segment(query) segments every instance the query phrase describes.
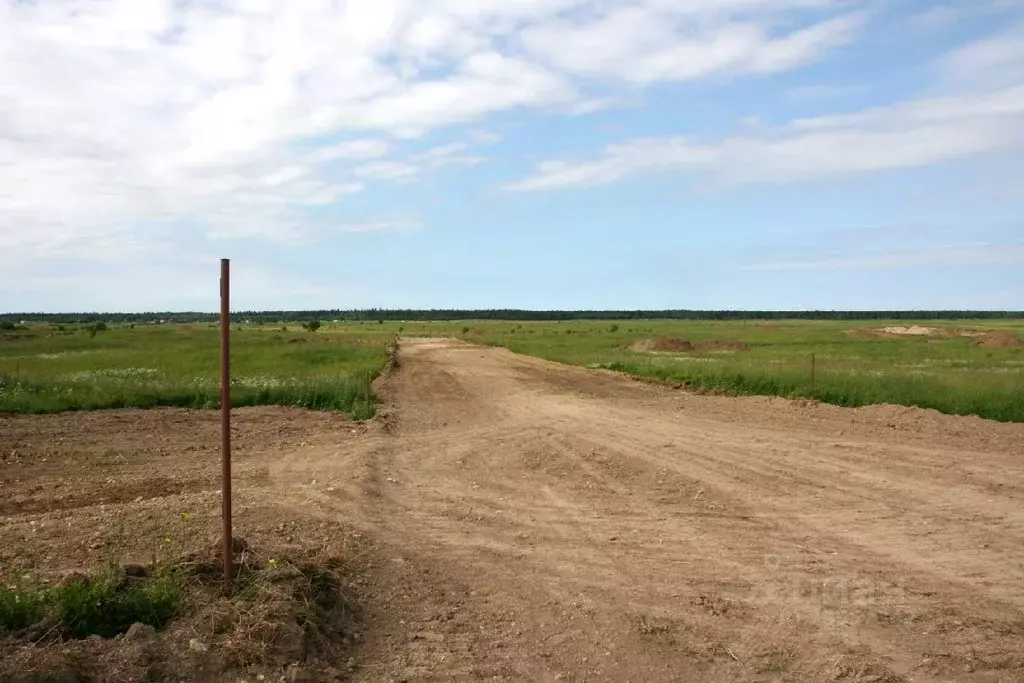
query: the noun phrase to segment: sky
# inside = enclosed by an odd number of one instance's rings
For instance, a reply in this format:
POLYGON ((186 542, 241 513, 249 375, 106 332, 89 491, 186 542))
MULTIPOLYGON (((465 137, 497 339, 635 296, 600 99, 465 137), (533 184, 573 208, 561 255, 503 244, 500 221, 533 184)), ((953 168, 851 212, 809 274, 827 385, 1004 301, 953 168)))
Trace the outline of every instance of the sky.
POLYGON ((411 0, 0 0, 0 312, 217 310, 219 257, 232 258, 233 309, 463 308, 1024 309, 1024 0, 411 0))

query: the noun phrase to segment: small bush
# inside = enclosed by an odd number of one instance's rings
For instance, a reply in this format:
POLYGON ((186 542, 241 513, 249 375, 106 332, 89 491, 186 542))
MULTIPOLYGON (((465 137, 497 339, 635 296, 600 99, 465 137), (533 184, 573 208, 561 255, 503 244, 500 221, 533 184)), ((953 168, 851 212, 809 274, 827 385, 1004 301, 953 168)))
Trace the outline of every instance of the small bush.
POLYGON ((0 629, 13 630, 20 630, 40 621, 43 617, 46 604, 46 590, 33 585, 26 585, 20 583, 10 587, 0 587, 0 629))
POLYGON ((91 338, 96 336, 97 333, 107 331, 108 329, 107 325, 103 322, 97 322, 89 325, 85 328, 91 338))

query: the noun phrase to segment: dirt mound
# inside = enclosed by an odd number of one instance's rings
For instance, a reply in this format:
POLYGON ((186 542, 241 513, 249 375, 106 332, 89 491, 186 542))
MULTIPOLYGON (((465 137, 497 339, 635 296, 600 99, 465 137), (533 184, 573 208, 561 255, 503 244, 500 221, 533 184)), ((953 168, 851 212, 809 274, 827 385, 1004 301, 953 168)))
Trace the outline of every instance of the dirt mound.
POLYGON ((977 346, 989 348, 1019 348, 1024 347, 1024 340, 1013 333, 1009 331, 992 331, 979 335, 974 342, 977 346))
MULTIPOLYGON (((137 622, 115 634, 62 638, 49 623, 0 636, 0 649, 6 656, 0 664, 0 680, 17 683, 100 680, 116 683, 143 680, 174 680, 237 680, 236 671, 263 672, 256 674, 256 680, 336 680, 341 677, 354 638, 361 632, 358 607, 342 588, 341 560, 299 554, 297 561, 273 552, 274 557, 255 553, 242 539, 235 539, 236 567, 233 597, 222 596, 219 543, 192 553, 173 566, 174 573, 184 587, 186 603, 164 628, 137 622)), ((148 576, 156 568, 132 565, 124 568, 148 576)))
POLYGON ((916 337, 948 337, 957 336, 976 337, 984 334, 976 330, 963 329, 937 328, 917 325, 909 326, 891 326, 880 328, 870 328, 864 327, 848 330, 847 334, 860 338, 878 338, 911 336, 916 337))
POLYGON ((929 327, 913 325, 915 326, 894 326, 881 328, 880 332, 891 335, 928 336, 935 336, 948 333, 947 331, 929 327))
POLYGON ((687 340, 675 339, 647 339, 634 342, 628 346, 628 350, 648 352, 659 351, 674 351, 678 352, 683 351, 691 351, 695 348, 693 344, 687 340))
POLYGON ((696 345, 697 350, 708 351, 746 351, 748 347, 747 342, 735 340, 714 340, 712 341, 701 342, 696 345))
POLYGON ((704 351, 743 351, 748 349, 747 342, 732 340, 713 340, 694 343, 687 340, 677 339, 648 339, 635 342, 626 348, 631 351, 654 352, 671 352, 704 351))

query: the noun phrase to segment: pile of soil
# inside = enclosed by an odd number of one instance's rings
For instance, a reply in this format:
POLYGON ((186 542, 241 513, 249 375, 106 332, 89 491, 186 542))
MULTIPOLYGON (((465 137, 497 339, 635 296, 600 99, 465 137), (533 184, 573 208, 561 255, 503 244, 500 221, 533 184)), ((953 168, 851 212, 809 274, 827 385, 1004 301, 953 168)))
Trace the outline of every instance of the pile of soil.
POLYGON ((915 326, 898 326, 881 328, 880 332, 887 334, 894 335, 925 336, 934 336, 948 334, 948 331, 936 328, 913 325, 915 326))
POLYGON ((976 337, 980 336, 984 333, 976 330, 966 329, 936 328, 917 325, 910 326, 893 326, 881 328, 856 328, 846 331, 850 335, 861 338, 865 338, 918 337, 951 337, 955 336, 976 337))
MULTIPOLYGON (((319 557, 271 558, 253 551, 243 539, 235 539, 235 595, 226 598, 221 594, 220 543, 182 557, 175 564, 175 571, 187 586, 186 603, 163 631, 137 622, 124 632, 107 638, 96 635, 80 639, 61 639, 53 633, 31 628, 18 632, 0 634, 0 680, 18 683, 101 681, 116 683, 143 680, 236 680, 239 670, 255 675, 256 680, 330 681, 347 679, 353 667, 345 665, 352 643, 361 637, 360 610, 341 587, 341 560, 319 557)), ((153 567, 133 566, 142 574, 149 574, 153 567)))
POLYGON ((746 351, 748 347, 747 342, 735 340, 712 340, 696 344, 696 349, 704 351, 746 351))
POLYGON ((1013 333, 1009 331, 991 331, 980 335, 974 341, 977 346, 989 348, 1019 348, 1024 347, 1024 341, 1013 333))
POLYGON ((627 349, 632 351, 653 352, 677 352, 700 351, 745 351, 748 347, 746 342, 733 340, 715 340, 693 343, 687 340, 677 339, 647 339, 637 341, 629 345, 627 349))
POLYGON ((686 340, 676 339, 648 339, 637 341, 629 345, 627 349, 633 351, 652 352, 656 351, 669 352, 693 351, 695 347, 692 343, 686 340))

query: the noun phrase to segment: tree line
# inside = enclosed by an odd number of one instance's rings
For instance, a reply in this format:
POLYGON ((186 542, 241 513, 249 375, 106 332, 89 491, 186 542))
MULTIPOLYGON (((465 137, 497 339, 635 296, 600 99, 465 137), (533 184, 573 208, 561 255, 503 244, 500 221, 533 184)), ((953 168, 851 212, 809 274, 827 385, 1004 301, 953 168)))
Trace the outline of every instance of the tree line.
MULTIPOLYGON (((233 321, 259 324, 322 321, 343 321, 347 322, 499 320, 522 321, 616 320, 658 319, 679 320, 776 320, 787 319, 810 320, 938 320, 1023 318, 1024 311, 916 310, 864 310, 860 311, 826 310, 804 311, 710 310, 672 309, 658 310, 535 310, 513 309, 370 309, 350 310, 335 309, 292 311, 233 311, 233 321)), ((11 324, 26 322, 61 324, 129 323, 140 324, 216 322, 220 314, 207 312, 75 313, 39 313, 25 312, 0 314, 0 322, 11 324)))

